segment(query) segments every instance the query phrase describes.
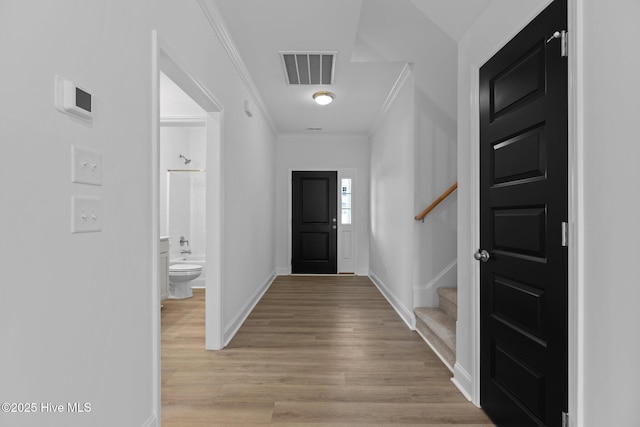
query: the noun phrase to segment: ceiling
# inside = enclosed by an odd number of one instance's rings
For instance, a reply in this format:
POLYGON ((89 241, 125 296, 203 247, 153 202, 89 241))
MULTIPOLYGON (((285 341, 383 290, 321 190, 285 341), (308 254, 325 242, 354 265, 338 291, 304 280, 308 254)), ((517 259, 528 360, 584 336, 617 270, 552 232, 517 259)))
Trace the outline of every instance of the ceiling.
POLYGON ((426 25, 436 26, 454 41, 458 41, 492 0, 237 0, 215 0, 238 51, 279 132, 285 134, 327 133, 332 134, 367 134, 379 118, 384 104, 407 62, 395 60, 387 61, 382 58, 363 60, 376 46, 367 46, 368 52, 359 52, 357 42, 362 19, 371 15, 362 13, 363 7, 378 3, 392 4, 394 8, 410 8, 409 13, 422 15, 426 25), (337 51, 334 85, 289 85, 286 80, 280 51, 337 51), (312 94, 319 90, 328 90, 336 94, 335 101, 325 107, 313 103, 312 94))

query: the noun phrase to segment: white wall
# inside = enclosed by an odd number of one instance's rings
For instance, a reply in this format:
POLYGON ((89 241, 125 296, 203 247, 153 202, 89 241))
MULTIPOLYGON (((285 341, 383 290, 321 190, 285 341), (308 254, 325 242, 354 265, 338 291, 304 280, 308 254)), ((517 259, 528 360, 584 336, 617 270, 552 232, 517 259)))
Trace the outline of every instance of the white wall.
MULTIPOLYGON (((431 115, 440 119, 442 114, 446 117, 446 121, 455 123, 456 113, 456 80, 455 76, 456 52, 456 42, 442 30, 413 4, 408 0, 368 0, 363 2, 356 38, 352 55, 353 60, 362 62, 393 61, 403 63, 413 63, 416 88, 422 98, 416 101, 427 108, 426 100, 431 104, 428 108, 431 115)), ((446 123, 450 127, 452 123, 446 123)))
MULTIPOLYGON (((403 194, 410 188, 412 198, 402 201, 410 204, 400 222, 410 221, 456 181, 456 85, 457 49, 455 41, 407 0, 390 2, 382 0, 372 0, 363 3, 352 57, 358 61, 394 61, 410 64, 411 82, 404 84, 412 89, 411 101, 394 99, 381 124, 377 122, 372 130, 372 140, 377 141, 379 153, 384 152, 386 143, 391 151, 396 143, 394 127, 410 133, 411 158, 387 160, 372 152, 372 188, 374 192, 379 189, 374 186, 386 180, 386 176, 377 177, 374 167, 375 162, 386 173, 387 163, 402 170, 392 173, 403 175, 396 190, 403 194), (413 130, 406 130, 403 114, 412 117, 413 130), (404 111, 391 120, 388 116, 391 111, 399 108, 404 111)), ((404 243, 407 259, 399 265, 394 252, 388 252, 381 247, 388 243, 378 235, 371 242, 378 248, 372 251, 371 266, 374 279, 384 282, 391 280, 384 269, 410 269, 394 279, 399 282, 390 286, 388 298, 399 301, 396 307, 409 323, 413 323, 412 309, 417 306, 435 306, 438 302, 436 288, 443 286, 456 286, 456 196, 455 194, 428 216, 424 223, 406 222, 413 227, 411 238, 404 243)), ((398 225, 394 222, 381 223, 372 208, 372 230, 391 236, 398 225)), ((400 75, 397 84, 402 84, 406 76, 400 75)))
MULTIPOLYGON (((184 66, 223 105, 222 128, 223 183, 224 187, 223 214, 223 297, 222 306, 225 329, 231 333, 248 308, 247 304, 267 285, 275 274, 275 257, 273 251, 275 244, 274 219, 275 207, 274 170, 275 164, 275 134, 259 108, 254 108, 253 117, 249 118, 244 111, 244 100, 252 100, 251 94, 198 2, 177 2, 169 0, 158 1, 154 22, 158 31, 158 37, 177 55, 184 66)), ((210 9, 215 14, 215 5, 211 4, 210 9)))
MULTIPOLYGON (((412 144, 413 153, 409 164, 396 163, 396 167, 402 168, 402 174, 411 170, 411 174, 402 178, 402 193, 412 187, 411 208, 406 220, 411 220, 456 181, 456 87, 457 49, 456 42, 443 31, 408 0, 390 2, 382 0, 372 0, 363 3, 353 55, 357 61, 397 61, 411 64, 412 105, 391 108, 407 108, 403 113, 413 117, 412 144)), ((436 306, 438 302, 436 288, 444 286, 456 287, 456 252, 457 206, 455 193, 420 223, 415 223, 412 238, 404 244, 410 251, 408 264, 401 266, 411 270, 402 277, 402 293, 406 295, 402 303, 409 312, 416 306, 436 306)), ((373 140, 393 146, 395 122, 385 117, 386 131, 377 122, 372 130, 373 140)), ((395 260, 386 259, 385 250, 381 249, 371 260, 373 274, 384 274, 384 267, 396 264, 395 260)), ((384 230, 383 234, 391 234, 395 224, 376 224, 378 230, 384 230)), ((372 157, 372 162, 377 161, 383 166, 386 159, 372 157)), ((404 129, 405 123, 399 122, 398 126, 404 129)), ((373 172, 372 179, 377 179, 373 172)))
POLYGON ((409 76, 407 81, 398 93, 371 140, 371 224, 370 247, 370 275, 407 322, 413 323, 414 244, 418 225, 414 219, 414 191, 415 131, 416 133, 414 103, 415 91, 413 77, 409 76))
MULTIPOLYGON (((414 215, 421 212, 457 181, 457 146, 456 119, 451 117, 422 90, 423 85, 416 89, 415 100, 416 130, 414 215)), ((457 247, 457 193, 454 192, 429 214, 422 223, 418 223, 415 255, 414 300, 413 307, 434 307, 438 305, 437 287, 457 287, 457 271, 456 267, 457 247)), ((446 82, 440 80, 441 86, 448 86, 450 91, 447 104, 455 104, 455 80, 452 72, 446 82)), ((456 52, 455 46, 449 46, 444 63, 454 71, 457 66, 457 59, 449 57, 456 52)))
POLYGON ((636 54, 640 31, 637 21, 640 16, 640 2, 628 0, 618 0, 604 3, 596 0, 577 1, 583 16, 580 69, 582 73, 579 89, 582 94, 579 131, 582 168, 581 205, 580 246, 583 251, 580 279, 583 302, 581 333, 584 340, 582 349, 583 370, 581 422, 586 427, 609 425, 638 425, 640 421, 640 373, 637 368, 640 351, 640 335, 637 327, 640 323, 640 310, 636 307, 640 297, 638 267, 640 232, 640 197, 638 192, 640 147, 637 126, 640 110, 637 94, 640 59, 636 54))
POLYGON ((276 256, 279 274, 289 274, 291 270, 290 260, 291 256, 290 232, 291 208, 291 170, 328 170, 357 169, 357 173, 353 196, 354 210, 357 222, 355 247, 356 253, 355 273, 367 275, 369 267, 369 149, 368 137, 361 135, 328 135, 281 135, 278 139, 276 147, 277 164, 276 169, 276 187, 277 191, 276 208, 276 256))
POLYGON ((0 205, 0 260, 3 277, 0 301, 0 395, 8 402, 90 402, 90 414, 0 414, 0 425, 23 426, 149 426, 155 424, 152 317, 157 301, 152 301, 152 217, 151 69, 151 30, 156 27, 160 38, 176 53, 189 70, 224 106, 224 260, 224 320, 228 324, 275 273, 274 228, 255 221, 257 208, 265 224, 274 224, 274 132, 258 110, 250 120, 243 111, 244 100, 252 98, 197 2, 132 2, 121 0, 90 2, 73 0, 22 2, 9 0, 0 3, 0 46, 4 55, 0 91, 4 99, 0 106, 0 205), (77 82, 94 95, 94 124, 88 126, 59 112, 53 107, 54 75, 58 73, 77 82), (71 144, 89 148, 102 154, 104 184, 100 187, 70 183, 71 144), (71 195, 101 196, 102 200, 102 233, 70 234, 71 195))
POLYGON ((149 2, 110 1, 92 2, 72 0, 23 2, 10 0, 0 3, 0 47, 3 52, 0 113, 0 206, 0 262, 2 274, 0 297, 0 393, 3 402, 50 402, 66 406, 66 402, 91 402, 91 413, 77 414, 0 414, 0 426, 141 426, 153 418, 151 301, 151 196, 150 39, 149 2), (77 82, 94 94, 94 118, 92 126, 81 123, 54 109, 54 75, 58 73, 77 82), (97 196, 102 198, 102 233, 70 234, 71 195, 97 196), (99 187, 71 183, 71 144, 96 150, 103 155, 103 185, 99 187))

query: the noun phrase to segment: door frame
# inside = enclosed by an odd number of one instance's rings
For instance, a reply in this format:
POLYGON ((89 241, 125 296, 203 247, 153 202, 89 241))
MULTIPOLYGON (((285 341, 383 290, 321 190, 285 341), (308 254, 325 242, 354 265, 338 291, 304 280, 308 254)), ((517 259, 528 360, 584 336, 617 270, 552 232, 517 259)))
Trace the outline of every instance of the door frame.
MULTIPOLYGON (((582 0, 568 0, 568 41, 569 45, 568 72, 568 212, 569 229, 568 266, 568 404, 571 426, 581 425, 583 421, 583 411, 584 405, 582 392, 584 373, 583 351, 584 347, 584 330, 583 326, 584 310, 582 279, 584 268, 584 244, 581 237, 583 233, 584 177, 582 138, 583 107, 582 70, 581 62, 583 41, 583 25, 582 0)), ((474 248, 480 248, 479 206, 480 198, 479 167, 480 157, 479 152, 480 132, 479 113, 479 69, 485 63, 521 30, 545 9, 553 0, 549 0, 535 10, 481 60, 471 66, 469 72, 471 93, 470 140, 469 152, 471 165, 469 190, 472 221, 470 225, 471 240, 474 248)), ((472 363, 470 375, 471 396, 466 396, 476 405, 480 407, 480 264, 472 258, 473 253, 465 254, 473 264, 471 275, 473 285, 471 286, 472 324, 471 334, 472 340, 472 363)))
POLYGON ((205 241, 207 262, 206 283, 206 304, 205 349, 210 350, 222 349, 224 345, 223 339, 224 333, 222 314, 223 242, 224 199, 223 172, 224 163, 222 163, 224 126, 224 107, 210 91, 197 80, 166 42, 159 37, 156 30, 151 30, 151 100, 150 112, 151 138, 150 151, 151 167, 150 188, 152 216, 150 221, 151 247, 151 293, 152 308, 151 331, 153 337, 152 348, 153 407, 157 425, 161 425, 161 323, 160 294, 158 284, 159 277, 160 203, 160 185, 159 181, 160 165, 160 92, 159 82, 161 71, 173 80, 186 93, 207 112, 207 135, 206 139, 207 153, 207 199, 206 203, 207 229, 205 241), (218 134, 214 139, 211 132, 212 124, 217 128, 218 134))
MULTIPOLYGON (((287 267, 286 275, 292 274, 292 268, 291 263, 293 252, 292 244, 293 232, 293 217, 292 213, 293 205, 292 172, 297 171, 308 171, 312 172, 325 171, 337 171, 337 185, 339 186, 342 178, 352 178, 352 189, 360 185, 357 180, 358 174, 358 168, 312 167, 314 168, 303 167, 298 168, 289 168, 287 177, 288 189, 287 207, 288 215, 287 240, 287 252, 289 261, 287 267)), ((357 247, 358 237, 357 233, 358 223, 357 215, 354 215, 352 210, 352 246, 354 262, 354 274, 357 273, 357 247)), ((338 222, 337 255, 337 274, 340 274, 341 245, 340 232, 340 225, 338 222)), ((340 191, 336 187, 338 218, 341 217, 340 191)), ((352 196, 352 209, 356 210, 354 200, 352 196)))

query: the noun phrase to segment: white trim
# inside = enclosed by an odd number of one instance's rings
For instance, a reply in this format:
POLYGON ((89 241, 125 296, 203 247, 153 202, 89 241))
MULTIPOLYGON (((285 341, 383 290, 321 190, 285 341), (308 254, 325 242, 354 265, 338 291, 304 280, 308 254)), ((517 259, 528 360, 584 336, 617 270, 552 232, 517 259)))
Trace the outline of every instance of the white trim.
POLYGON ((336 257, 337 263, 337 273, 353 272, 354 274, 358 258, 358 244, 357 239, 358 235, 357 230, 359 223, 358 218, 359 212, 355 202, 360 196, 358 187, 360 183, 358 179, 358 168, 345 168, 337 171, 337 184, 338 188, 337 201, 337 217, 338 222, 337 245, 336 257), (341 205, 342 189, 342 179, 351 179, 351 223, 347 225, 342 225, 342 210, 341 205), (352 260, 350 265, 344 261, 344 255, 345 232, 351 232, 351 252, 352 260))
POLYGON ((206 152, 208 169, 207 176, 207 227, 206 248, 208 261, 206 268, 206 283, 207 291, 205 295, 205 349, 210 350, 218 350, 223 348, 223 313, 225 252, 224 248, 225 234, 225 191, 224 180, 225 174, 224 149, 224 141, 225 111, 221 108, 217 122, 215 116, 209 115, 207 119, 207 148, 206 152), (213 145, 209 133, 216 125, 218 129, 217 142, 213 145), (214 205, 212 209, 209 199, 213 200, 214 205))
POLYGON ((141 426, 144 427, 158 427, 159 425, 157 422, 155 415, 151 415, 149 419, 141 426))
POLYGON ((384 118, 388 112, 391 106, 408 81, 412 71, 412 66, 410 63, 406 63, 395 82, 382 106, 377 119, 373 121, 373 124, 369 130, 369 137, 373 136, 377 131, 384 118))
POLYGON ((188 68, 185 61, 182 60, 179 54, 175 51, 166 43, 162 39, 158 38, 159 62, 162 66, 160 67, 162 72, 173 81, 206 112, 210 112, 214 111, 219 112, 223 112, 223 106, 210 91, 195 78, 193 73, 188 68))
POLYGON ((239 53, 223 19, 220 11, 214 1, 208 0, 197 0, 205 15, 226 51, 239 76, 253 100, 262 113, 265 119, 271 128, 274 134, 278 136, 279 132, 276 124, 273 120, 246 66, 239 53))
MULTIPOLYGON (((480 129, 479 118, 479 66, 472 66, 470 73, 471 82, 470 87, 471 94, 470 99, 471 106, 470 123, 470 149, 471 153, 470 168, 471 184, 470 195, 471 201, 470 206, 473 220, 470 226, 470 232, 473 242, 472 247, 480 248, 480 235, 479 218, 480 214, 479 203, 480 198, 479 191, 479 133, 480 129)), ((471 382, 465 382, 463 377, 458 380, 455 376, 459 371, 454 372, 454 377, 460 386, 468 384, 472 387, 465 394, 469 395, 476 406, 480 406, 480 294, 479 290, 480 278, 480 266, 474 263, 471 272, 471 313, 472 325, 471 329, 472 345, 472 351, 471 382)))
POLYGON ((277 276, 275 269, 269 277, 254 293, 251 297, 236 314, 230 322, 224 327, 224 346, 228 345, 259 301, 269 288, 277 276))
POLYGON ((457 266, 457 259, 455 259, 431 280, 431 281, 424 285, 415 285, 413 290, 425 290, 429 289, 433 287, 451 270, 457 266))
MULTIPOLYGON (((153 413, 150 420, 160 419, 161 409, 161 321, 160 302, 161 298, 159 286, 159 268, 160 216, 160 199, 159 195, 160 189, 159 175, 160 161, 159 129, 160 103, 160 75, 158 38, 156 30, 151 31, 151 98, 150 113, 151 137, 150 151, 151 161, 151 172, 152 176, 150 181, 151 203, 151 218, 150 223, 152 240, 151 245, 151 299, 152 303, 151 316, 152 352, 151 360, 152 376, 152 402, 153 413)), ((149 426, 155 425, 148 422, 149 426)))
MULTIPOLYGON (((222 287, 224 270, 222 241, 224 241, 224 197, 223 172, 224 164, 222 160, 223 143, 224 107, 209 90, 197 80, 177 54, 164 42, 158 37, 158 68, 172 80, 207 113, 207 119, 211 118, 220 123, 219 138, 215 147, 211 147, 211 140, 207 136, 207 157, 216 159, 218 163, 210 165, 210 173, 207 178, 207 194, 214 194, 217 199, 217 209, 207 212, 208 231, 206 240, 206 244, 209 251, 207 267, 207 271, 215 271, 215 274, 207 274, 207 289, 205 305, 206 318, 205 335, 205 348, 209 350, 217 350, 222 348, 223 336, 222 303, 223 291, 222 287), (208 184, 215 173, 215 188, 208 184), (215 238, 209 239, 209 231, 217 231, 215 238), (219 149, 216 156, 209 155, 213 148, 219 149), (220 117, 215 119, 208 113, 219 113, 220 117)), ((158 139, 154 144, 160 144, 158 139)))
POLYGON ((417 333, 443 363, 452 373, 455 372, 453 368, 446 359, 438 350, 418 328, 414 328, 417 333))
POLYGON ((454 384, 465 397, 467 400, 472 401, 471 395, 467 391, 472 389, 472 377, 460 364, 456 363, 453 370, 454 376, 451 380, 454 384))
POLYGON ((457 259, 455 259, 426 284, 423 285, 419 284, 414 285, 413 290, 413 307, 434 307, 438 305, 438 298, 437 289, 443 287, 457 287, 457 259))
POLYGON ((205 116, 162 116, 160 119, 160 126, 185 127, 206 127, 206 123, 207 117, 205 116))
POLYGON ((568 320, 568 412, 571 416, 569 422, 570 426, 579 426, 584 424, 584 371, 584 294, 583 290, 584 254, 584 243, 582 237, 584 233, 584 178, 583 135, 584 123, 583 96, 583 57, 584 33, 583 0, 568 0, 568 22, 569 42, 568 72, 569 76, 569 110, 568 123, 569 135, 568 148, 569 168, 568 172, 569 184, 569 203, 568 207, 570 230, 569 240, 568 291, 569 308, 568 320))
POLYGON ((277 275, 280 276, 286 276, 291 275, 291 267, 285 268, 279 267, 281 268, 277 268, 277 275))
POLYGON ((370 271, 369 276, 372 281, 386 299, 395 310, 403 321, 404 321, 411 330, 416 330, 415 325, 416 321, 414 313, 405 306, 400 299, 395 296, 391 290, 385 285, 383 281, 370 271))

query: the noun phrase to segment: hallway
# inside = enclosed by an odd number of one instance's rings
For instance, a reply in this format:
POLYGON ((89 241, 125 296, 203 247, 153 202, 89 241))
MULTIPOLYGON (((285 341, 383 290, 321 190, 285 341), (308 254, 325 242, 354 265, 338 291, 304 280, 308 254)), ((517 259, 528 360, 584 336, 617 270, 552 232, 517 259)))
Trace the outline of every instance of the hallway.
POLYGON ((368 278, 348 276, 303 277, 295 276, 279 276, 273 283, 229 345, 220 352, 204 351, 204 290, 195 290, 193 299, 165 301, 162 313, 162 426, 265 425, 438 425, 461 424, 467 426, 492 424, 482 411, 467 401, 450 381, 451 374, 415 332, 411 332, 368 278))

